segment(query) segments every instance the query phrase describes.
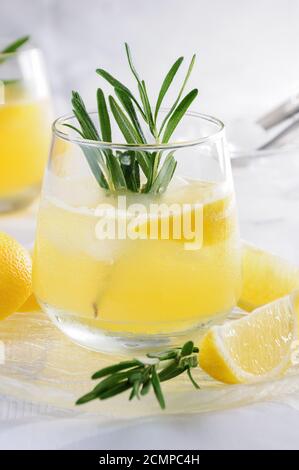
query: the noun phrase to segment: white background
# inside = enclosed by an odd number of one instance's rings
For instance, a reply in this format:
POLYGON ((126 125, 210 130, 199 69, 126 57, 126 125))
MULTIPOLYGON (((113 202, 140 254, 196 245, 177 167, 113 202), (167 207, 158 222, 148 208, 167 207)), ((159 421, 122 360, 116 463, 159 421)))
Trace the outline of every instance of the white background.
MULTIPOLYGON (((180 54, 190 58, 194 51, 199 55, 191 82, 200 89, 200 99, 195 106, 197 110, 214 114, 226 122, 238 117, 255 118, 299 88, 299 0, 293 0, 83 0, 0 0, 0 35, 17 36, 30 33, 44 51, 58 114, 69 110, 69 97, 71 89, 78 89, 93 107, 94 91, 101 81, 93 71, 99 66, 106 68, 116 75, 130 79, 124 55, 123 42, 128 41, 136 58, 136 65, 149 84, 150 92, 156 89, 169 66, 180 54)), ((39 416, 26 418, 19 415, 0 420, 0 448, 91 448, 95 449, 170 448, 228 449, 247 448, 299 448, 299 408, 290 404, 261 404, 240 409, 194 416, 151 419, 144 422, 123 423, 120 427, 101 425, 96 419, 91 422, 68 418, 58 420, 39 416)), ((275 243, 286 244, 269 225, 264 245, 275 238, 275 243)), ((297 244, 296 226, 288 245, 297 244)), ((293 208, 297 198, 296 194, 293 198, 293 208)), ((242 218, 246 217, 246 211, 242 211, 242 218)), ((284 190, 286 201, 289 194, 284 190)), ((255 212, 251 203, 251 212, 255 212)), ((253 225, 252 232, 257 233, 253 225)))
POLYGON ((299 30, 299 4, 298 0, 70 0, 0 0, 0 35, 16 36, 30 33, 36 43, 42 47, 45 53, 52 86, 59 112, 69 109, 69 95, 72 88, 80 90, 91 106, 94 102, 94 91, 101 81, 93 71, 99 66, 130 80, 122 43, 126 40, 131 46, 138 69, 149 84, 150 92, 156 91, 171 63, 180 55, 190 58, 194 52, 199 54, 190 85, 197 86, 201 94, 196 108, 227 120, 240 115, 258 116, 286 97, 299 86, 299 62, 298 58, 299 30))

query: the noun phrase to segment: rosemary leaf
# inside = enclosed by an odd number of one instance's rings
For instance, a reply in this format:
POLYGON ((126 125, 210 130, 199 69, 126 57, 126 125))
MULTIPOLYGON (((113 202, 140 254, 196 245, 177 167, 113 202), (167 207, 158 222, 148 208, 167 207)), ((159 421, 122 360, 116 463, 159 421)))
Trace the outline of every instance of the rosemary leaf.
MULTIPOLYGON (((3 49, 0 52, 0 54, 11 54, 15 52, 27 42, 29 41, 30 37, 31 36, 24 36, 11 43, 3 49)), ((3 80, 4 84, 7 85, 18 82, 20 80, 16 79, 10 79, 8 80, 3 80)), ((1 57, 0 62, 0 64, 4 63, 7 59, 7 57, 1 57)))
POLYGON ((158 97, 155 109, 154 118, 154 119, 156 123, 158 113, 160 109, 163 100, 175 76, 184 58, 180 56, 176 61, 168 72, 162 84, 158 97))
POLYGON ((84 404, 97 398, 97 394, 94 392, 92 391, 88 393, 81 397, 76 401, 76 405, 79 405, 84 404))
POLYGON ((177 97, 169 112, 167 114, 163 121, 159 132, 159 136, 161 135, 164 128, 169 118, 172 114, 180 100, 187 83, 193 69, 196 58, 196 57, 195 53, 192 58, 185 77, 184 81, 177 97))
POLYGON ((94 387, 93 392, 98 394, 99 395, 124 380, 130 379, 129 378, 133 372, 134 373, 141 369, 138 368, 134 368, 136 369, 125 371, 127 372, 117 372, 110 375, 104 379, 98 384, 94 387))
POLYGON ((30 37, 31 36, 27 35, 25 36, 20 38, 16 40, 7 46, 2 50, 0 52, 2 54, 7 54, 16 52, 17 50, 27 42, 29 41, 30 37))
POLYGON ((167 143, 178 125, 180 121, 198 94, 198 89, 194 89, 186 95, 177 107, 170 118, 168 123, 167 124, 163 137, 163 143, 167 143))
POLYGON ((144 143, 146 143, 146 140, 143 133, 141 126, 139 122, 130 96, 120 88, 115 88, 115 93, 119 99, 131 120, 131 122, 139 136, 140 140, 144 143))
POLYGON ((131 151, 123 152, 124 153, 119 152, 119 159, 121 163, 121 167, 126 180, 127 188, 133 192, 139 192, 140 184, 140 180, 139 165, 137 161, 135 156, 135 152, 131 151))
POLYGON ((101 130, 102 136, 102 140, 106 142, 111 142, 112 140, 111 127, 109 115, 107 108, 106 102, 103 91, 99 88, 97 91, 97 100, 98 110, 99 122, 101 130))
POLYGON ((188 367, 187 372, 189 378, 191 382, 194 386, 196 389, 200 389, 199 385, 197 384, 192 375, 190 367, 188 367))
POLYGON ((159 377, 160 381, 164 381, 167 380, 167 377, 171 376, 173 372, 177 371, 178 369, 178 360, 176 359, 177 360, 172 360, 168 365, 159 372, 159 377))
POLYGON ((130 68, 139 85, 141 85, 141 81, 133 63, 132 58, 132 57, 129 45, 126 43, 125 42, 125 47, 128 61, 130 68))
MULTIPOLYGON (((82 144, 81 146, 91 170, 100 186, 106 189, 113 189, 109 183, 109 172, 106 165, 104 157, 100 149, 82 144)), ((73 111, 81 127, 81 134, 85 139, 99 141, 100 139, 98 132, 86 109, 85 105, 79 93, 74 91, 72 93, 72 99, 73 111)))
POLYGON ((131 385, 126 381, 118 384, 102 393, 101 394, 98 398, 101 400, 107 399, 115 396, 131 388, 131 385))
POLYGON ((193 341, 189 341, 185 343, 181 351, 181 357, 188 356, 192 354, 193 352, 194 345, 193 341))
POLYGON ((162 382, 173 379, 174 378, 180 375, 186 371, 187 367, 179 366, 178 367, 173 370, 173 371, 168 373, 167 375, 163 376, 160 378, 161 382, 162 382))
POLYGON ((134 385, 129 396, 129 401, 130 401, 134 398, 135 394, 135 388, 134 385))
POLYGON ((98 141, 100 140, 99 135, 94 124, 91 119, 87 111, 84 103, 79 93, 74 91, 72 93, 72 103, 74 112, 80 124, 85 139, 93 140, 98 141))
POLYGON ((157 135, 157 134, 154 122, 150 103, 149 99, 145 82, 142 79, 141 85, 138 85, 139 90, 140 88, 140 93, 144 108, 150 130, 152 134, 156 139, 157 135))
POLYGON ((84 137, 84 135, 82 131, 81 131, 76 127, 70 124, 66 123, 62 124, 66 127, 67 127, 73 130, 79 134, 83 139, 84 137))
POLYGON ((98 379, 122 370, 127 369, 131 369, 129 368, 135 367, 140 364, 136 359, 129 361, 124 361, 112 366, 109 366, 98 371, 92 375, 92 379, 98 379))
POLYGON ((161 361, 177 358, 179 353, 180 353, 180 349, 171 349, 165 351, 154 353, 149 353, 148 352, 147 357, 152 358, 156 358, 160 360, 161 361))
POLYGON ((110 174, 111 180, 112 185, 113 183, 113 189, 117 191, 127 188, 127 184, 125 176, 121 165, 120 162, 117 157, 113 154, 111 150, 110 151, 109 149, 104 151, 110 174))
POLYGON ((133 100, 140 112, 143 118, 146 119, 144 112, 141 107, 137 100, 129 89, 118 80, 113 77, 113 76, 103 69, 102 70, 101 68, 96 70, 96 73, 99 75, 115 88, 120 89, 129 96, 133 100))
POLYGON ((116 121, 127 143, 130 144, 142 143, 142 140, 129 120, 115 100, 110 94, 109 99, 110 107, 116 121))
MULTIPOLYGON (((118 125, 127 143, 130 144, 142 143, 141 139, 133 126, 127 117, 112 96, 109 96, 109 101, 111 110, 118 125)), ((150 166, 146 152, 136 151, 136 156, 146 177, 149 174, 150 166)))
MULTIPOLYGON (((19 79, 3 79, 5 80, 1 80, 4 85, 11 85, 15 84, 19 82, 19 79)), ((4 59, 0 59, 0 64, 4 62, 6 60, 4 59)))
MULTIPOLYGON (((121 165, 117 157, 113 153, 111 149, 105 148, 107 149, 103 149, 103 153, 105 154, 108 168, 110 173, 111 184, 113 185, 113 189, 116 190, 126 189, 127 186, 125 177, 123 173, 121 165)), ((98 111, 99 121, 103 142, 111 142, 112 138, 111 127, 109 115, 103 91, 99 88, 97 91, 97 97, 98 111)))
POLYGON ((177 164, 177 163, 173 156, 174 152, 170 152, 165 159, 161 168, 157 176, 150 189, 151 194, 152 193, 161 193, 165 191, 174 174, 177 164))
POLYGON ((165 402, 162 390, 160 385, 160 381, 156 370, 156 366, 153 366, 152 369, 152 384, 154 392, 158 401, 160 405, 161 409, 165 409, 165 402))
POLYGON ((108 176, 103 157, 99 149, 86 146, 87 145, 81 145, 81 148, 84 154, 90 168, 96 180, 100 186, 106 189, 111 189, 108 184, 109 176, 108 176))
POLYGON ((151 108, 146 87, 144 80, 141 80, 139 76, 133 63, 131 52, 128 44, 125 42, 125 47, 129 66, 138 84, 138 88, 140 96, 143 106, 144 113, 146 117, 146 120, 150 128, 151 133, 156 136, 155 128, 151 108))
POLYGON ((140 395, 141 394, 143 396, 147 395, 149 392, 151 388, 151 380, 149 379, 148 378, 146 382, 144 382, 144 383, 141 389, 140 395))

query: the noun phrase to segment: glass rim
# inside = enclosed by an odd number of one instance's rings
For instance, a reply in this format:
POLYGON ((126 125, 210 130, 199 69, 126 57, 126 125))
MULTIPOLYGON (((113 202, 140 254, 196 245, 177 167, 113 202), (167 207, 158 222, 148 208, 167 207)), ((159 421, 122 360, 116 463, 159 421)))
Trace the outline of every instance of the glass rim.
MULTIPOLYGON (((218 129, 206 136, 195 139, 183 141, 174 141, 167 143, 162 143, 136 144, 132 143, 132 144, 113 142, 96 141, 77 137, 72 137, 66 132, 61 131, 57 126, 65 124, 65 121, 75 118, 75 114, 66 114, 56 119, 52 125, 52 131, 54 135, 66 141, 82 145, 119 150, 145 150, 143 151, 168 150, 197 146, 209 141, 215 141, 222 137, 224 132, 225 126, 223 122, 219 119, 207 114, 200 113, 193 111, 187 111, 185 116, 193 117, 199 119, 212 123, 218 127, 218 129)), ((97 114, 97 111, 90 111, 88 115, 97 114)), ((170 109, 163 108, 164 112, 170 109)))

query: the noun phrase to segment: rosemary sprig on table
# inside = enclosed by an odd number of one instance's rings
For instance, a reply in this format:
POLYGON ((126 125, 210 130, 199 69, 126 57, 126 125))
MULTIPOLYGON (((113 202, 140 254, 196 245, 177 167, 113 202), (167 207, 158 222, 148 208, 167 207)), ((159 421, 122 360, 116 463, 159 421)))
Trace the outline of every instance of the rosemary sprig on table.
MULTIPOLYGON (((182 98, 182 96, 195 63, 195 54, 192 58, 182 85, 175 101, 159 125, 159 112, 164 99, 183 61, 183 57, 178 58, 168 72, 161 86, 155 106, 151 105, 145 81, 140 78, 133 63, 130 48, 125 44, 126 54, 129 66, 137 85, 139 98, 136 98, 130 89, 104 69, 96 69, 97 74, 106 80, 113 88, 115 96, 109 95, 108 104, 102 89, 97 89, 97 97, 99 129, 94 124, 87 111, 84 103, 78 92, 72 92, 72 104, 73 110, 81 129, 69 124, 64 124, 80 134, 82 138, 101 142, 112 143, 110 112, 116 122, 127 144, 137 147, 148 143, 145 135, 150 134, 154 142, 150 143, 163 144, 168 143, 175 130, 197 95, 199 90, 194 89, 182 98), (146 133, 140 122, 140 117, 147 131, 146 133)), ((107 148, 90 147, 82 145, 82 149, 93 174, 101 187, 112 191, 125 190, 146 193, 159 193, 165 191, 174 174, 177 163, 172 152, 157 151, 153 152, 135 149, 123 152, 119 151, 115 152, 107 148)))
POLYGON ((170 380, 185 372, 187 372, 189 378, 195 388, 199 388, 192 376, 191 369, 198 366, 198 359, 197 355, 199 351, 192 341, 187 341, 182 348, 176 348, 158 353, 149 353, 144 360, 140 359, 135 359, 124 361, 114 365, 106 367, 93 374, 92 379, 103 379, 88 393, 77 400, 76 404, 80 405, 96 399, 103 400, 115 396, 130 389, 129 401, 135 398, 139 399, 147 394, 152 389, 158 401, 161 408, 165 410, 165 400, 160 383, 169 380, 170 380), (166 365, 161 364, 165 361, 167 361, 166 365))

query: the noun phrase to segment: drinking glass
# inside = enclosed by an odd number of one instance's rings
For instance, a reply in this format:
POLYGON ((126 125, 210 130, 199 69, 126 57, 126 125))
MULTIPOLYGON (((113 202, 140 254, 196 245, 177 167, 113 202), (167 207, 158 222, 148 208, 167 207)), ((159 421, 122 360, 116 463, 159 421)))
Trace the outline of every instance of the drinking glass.
MULTIPOLYGON (((0 54, 0 212, 6 212, 20 208, 30 203, 39 192, 46 161, 48 156, 51 137, 51 108, 48 89, 41 51, 33 47, 28 46, 13 53, 0 54)), ((0 51, 9 41, 0 40, 0 51)))
MULTIPOLYGON (((153 347, 180 345, 184 336, 198 335, 207 326, 228 314, 237 303, 241 286, 241 251, 230 162, 226 144, 223 124, 215 118, 190 112, 184 118, 171 144, 130 145, 123 143, 117 129, 112 129, 116 142, 108 143, 81 139, 69 126, 77 125, 74 116, 60 117, 53 125, 52 150, 44 181, 38 218, 33 271, 34 292, 42 308, 62 331, 74 341, 93 350, 111 352, 120 352, 153 347), (121 160, 124 170, 133 171, 132 162, 155 158, 164 169, 163 178, 152 185, 152 192, 146 192, 146 181, 142 173, 138 175, 143 192, 107 190, 98 184, 99 169, 106 172, 101 162, 107 157, 121 160), (172 155, 178 163, 174 171, 167 173, 168 165, 172 155)), ((89 113, 96 126, 97 113, 89 113)))

